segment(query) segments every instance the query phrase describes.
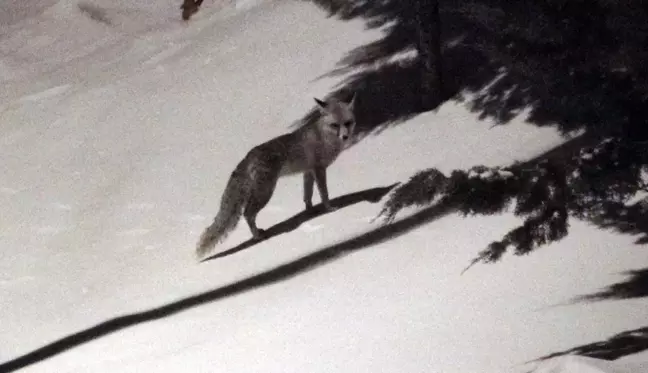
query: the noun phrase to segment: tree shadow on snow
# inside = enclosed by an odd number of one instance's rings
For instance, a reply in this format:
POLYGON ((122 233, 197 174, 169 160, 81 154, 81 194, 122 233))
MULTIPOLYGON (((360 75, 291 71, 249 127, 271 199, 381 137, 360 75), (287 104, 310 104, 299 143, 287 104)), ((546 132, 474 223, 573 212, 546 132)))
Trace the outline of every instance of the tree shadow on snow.
MULTIPOLYGON (((648 124, 648 66, 645 62, 648 58, 648 22, 648 9, 638 0, 623 2, 568 0, 551 0, 539 2, 515 2, 504 0, 440 1, 442 51, 448 98, 463 104, 481 119, 489 119, 504 127, 516 116, 524 115, 527 123, 541 127, 553 127, 566 136, 584 132, 581 137, 515 167, 533 169, 549 159, 565 166, 571 182, 566 210, 570 217, 586 221, 597 227, 635 236, 637 244, 648 244, 648 198, 638 196, 648 191, 648 124)), ((365 1, 361 0, 309 0, 343 21, 357 19, 364 20, 367 28, 381 28, 382 38, 350 51, 327 76, 345 76, 331 95, 345 97, 353 91, 358 92, 358 140, 400 124, 420 113, 418 61, 414 51, 417 43, 414 0, 365 1)), ((646 349, 646 328, 620 334, 606 341, 579 347, 562 353, 582 352, 590 356, 616 357, 646 349)), ((629 280, 580 300, 618 299, 642 296, 646 293, 646 272, 642 270, 632 272, 629 280)), ((443 205, 431 205, 428 198, 426 210, 444 207, 444 214, 457 211, 462 201, 440 200, 443 205)), ((412 226, 398 228, 398 220, 389 232, 397 236, 434 219, 423 218, 411 222, 412 226)), ((312 109, 301 121, 307 123, 316 119, 317 113, 312 109)), ((412 184, 413 188, 428 194, 429 186, 412 184)), ((351 239, 340 244, 353 246, 358 242, 351 239)), ((548 205, 554 202, 547 197, 540 204, 548 205)), ((374 241, 360 238, 360 242, 370 244, 374 241)), ((430 146, 453 146, 453 144, 430 144, 430 146)), ((524 193, 537 193, 539 188, 524 193)), ((494 207, 493 213, 503 211, 494 207)), ((475 206, 461 206, 469 210, 475 206)))
MULTIPOLYGON (((620 126, 645 117, 648 92, 648 69, 643 62, 648 55, 644 46, 648 38, 648 26, 644 21, 648 12, 637 0, 628 2, 584 2, 580 0, 555 0, 531 4, 497 0, 470 0, 460 2, 440 1, 444 71, 449 98, 463 102, 482 118, 491 118, 504 125, 524 110, 530 110, 528 121, 539 126, 557 126, 564 134, 579 130, 620 130, 620 126)), ((419 97, 420 76, 416 70, 419 62, 415 52, 417 44, 415 0, 388 0, 376 2, 361 0, 307 0, 328 11, 330 15, 343 21, 362 19, 369 29, 379 29, 384 33, 382 38, 351 50, 327 76, 347 75, 331 95, 345 96, 356 90, 362 103, 361 113, 367 120, 362 123, 364 130, 380 130, 387 126, 397 124, 420 112, 419 97), (372 114, 376 109, 382 114, 372 114)), ((317 113, 314 109, 303 118, 308 122, 317 113)))
POLYGON ((531 362, 538 362, 561 356, 570 355, 578 355, 607 360, 615 360, 622 357, 648 350, 648 326, 636 329, 626 331, 615 335, 605 340, 583 345, 566 350, 550 354, 537 359, 531 362))
POLYGON ((642 269, 627 271, 623 273, 628 277, 625 281, 613 284, 598 292, 591 294, 580 296, 573 301, 578 302, 599 301, 612 300, 618 300, 639 298, 648 296, 648 268, 644 268, 642 269))
MULTIPOLYGON (((12 372, 45 360, 91 341, 139 324, 165 318, 193 308, 280 282, 288 280, 298 275, 311 271, 321 266, 344 257, 352 253, 406 233, 415 228, 424 222, 429 222, 442 217, 451 212, 451 206, 435 206, 423 210, 390 225, 384 225, 346 241, 330 245, 312 253, 290 262, 261 273, 216 289, 178 300, 169 304, 141 312, 133 313, 111 319, 84 330, 69 335, 7 362, 0 364, 0 372, 12 372)), ((377 197, 379 191, 373 191, 372 196, 377 197)), ((388 191, 386 186, 381 193, 388 191)))
MULTIPOLYGON (((565 355, 578 355, 607 360, 615 360, 622 357, 648 350, 648 326, 636 329, 622 332, 611 337, 606 340, 587 344, 575 347, 570 349, 549 354, 536 359, 530 362, 538 362, 565 355)), ((624 281, 610 285, 598 292, 578 297, 573 300, 572 304, 583 302, 591 302, 621 300, 641 298, 648 296, 648 268, 623 272, 628 278, 624 281)))
MULTIPOLYGON (((264 241, 268 240, 276 236, 293 231, 302 224, 323 215, 327 214, 322 205, 320 204, 314 206, 312 211, 303 211, 267 229, 264 237, 259 239, 252 238, 230 249, 218 253, 204 259, 200 262, 204 262, 228 256, 244 250, 264 241)), ((389 186, 368 189, 331 199, 331 205, 339 209, 343 208, 365 201, 374 203, 378 202, 398 184, 396 183, 389 186)))
MULTIPOLYGON (((639 1, 617 2, 570 0, 552 0, 533 3, 502 0, 469 0, 460 2, 442 1, 440 7, 442 49, 447 98, 464 104, 481 119, 490 119, 503 127, 518 115, 525 115, 528 124, 554 127, 566 136, 581 132, 589 142, 581 142, 581 151, 571 152, 562 162, 573 177, 576 187, 571 189, 568 214, 598 227, 637 236, 637 244, 648 243, 648 203, 626 204, 637 192, 648 191, 648 153, 644 150, 648 140, 648 65, 644 63, 648 56, 648 25, 645 21, 648 11, 639 1), (595 158, 583 166, 586 157, 595 158), (603 143, 613 137, 613 143, 603 143)), ((417 38, 414 0, 388 0, 376 2, 360 0, 308 0, 342 21, 362 19, 368 28, 382 30, 383 37, 349 51, 326 76, 345 76, 330 95, 344 98, 357 91, 357 141, 370 134, 380 133, 421 113, 419 61, 416 55, 417 38)), ((318 118, 317 110, 312 109, 297 124, 310 123, 318 118)), ((524 165, 533 168, 545 159, 538 157, 524 165)))
MULTIPOLYGON (((448 96, 465 105, 481 118, 490 118, 503 126, 526 110, 528 123, 540 126, 555 126, 565 135, 579 130, 585 132, 584 138, 570 143, 582 147, 594 144, 609 136, 621 136, 620 148, 628 150, 621 158, 615 149, 599 151, 599 161, 608 165, 602 172, 583 175, 584 182, 606 196, 625 195, 641 189, 640 169, 645 165, 645 157, 636 157, 648 136, 645 120, 648 116, 648 64, 644 63, 648 56, 648 25, 645 21, 648 10, 636 0, 628 2, 594 2, 555 0, 534 3, 503 0, 470 0, 461 2, 441 1, 443 53, 448 96)), ((311 0, 341 20, 363 19, 369 28, 382 28, 383 38, 352 50, 328 75, 345 77, 331 96, 347 96, 353 91, 358 92, 358 138, 382 131, 420 113, 418 62, 412 51, 416 45, 415 22, 413 0, 311 0)), ((90 341, 142 323, 161 319, 195 307, 289 279, 362 249, 407 233, 413 229, 456 211, 456 204, 444 203, 427 207, 410 216, 317 251, 291 262, 243 280, 146 311, 116 317, 58 340, 0 365, 0 372, 11 372, 52 357, 90 341)), ((648 243, 648 209, 638 205, 626 206, 617 197, 591 206, 581 217, 601 227, 640 236, 638 243, 648 243)), ((569 350, 597 351, 646 349, 646 328, 620 334, 606 341, 569 350)), ((276 234, 288 230, 307 216, 296 216, 272 228, 276 234)), ((570 157, 580 151, 570 148, 539 157, 528 164, 556 155, 570 157)), ((317 118, 313 109, 298 124, 307 123, 317 118)))

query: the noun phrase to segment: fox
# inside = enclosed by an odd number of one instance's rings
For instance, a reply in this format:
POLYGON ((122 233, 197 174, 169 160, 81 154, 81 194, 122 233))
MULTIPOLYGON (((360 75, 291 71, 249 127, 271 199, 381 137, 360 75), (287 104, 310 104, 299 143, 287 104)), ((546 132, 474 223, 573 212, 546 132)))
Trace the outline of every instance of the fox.
POLYGON ((204 230, 197 245, 196 252, 198 258, 202 257, 217 244, 223 241, 236 226, 242 215, 245 219, 254 239, 262 239, 267 232, 256 225, 257 215, 267 204, 273 195, 278 179, 285 176, 303 174, 303 200, 306 212, 313 209, 312 201, 314 184, 316 184, 324 210, 330 212, 337 209, 331 205, 328 191, 326 171, 350 142, 356 127, 355 111, 356 94, 354 93, 349 101, 343 101, 332 97, 326 100, 314 99, 320 114, 316 121, 305 124, 294 131, 279 136, 252 148, 238 164, 232 172, 221 197, 219 210, 211 225, 204 230))

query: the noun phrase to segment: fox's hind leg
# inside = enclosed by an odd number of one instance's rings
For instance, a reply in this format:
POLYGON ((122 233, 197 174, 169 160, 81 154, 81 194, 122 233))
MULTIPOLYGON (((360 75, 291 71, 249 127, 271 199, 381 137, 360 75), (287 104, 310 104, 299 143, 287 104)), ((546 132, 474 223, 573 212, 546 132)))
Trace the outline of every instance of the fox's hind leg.
POLYGON ((260 239, 265 234, 265 230, 259 229, 256 224, 256 214, 254 214, 246 210, 245 215, 244 215, 247 223, 252 233, 253 238, 256 239, 260 239))
POLYGON ((265 230, 259 228, 256 224, 256 219, 259 212, 266 204, 260 204, 255 201, 251 201, 246 207, 244 211, 244 217, 248 225, 254 239, 260 239, 265 234, 265 230))
POLYGON ((245 207, 243 215, 249 227, 254 238, 258 239, 262 238, 265 232, 264 230, 258 228, 256 224, 256 219, 258 214, 268 203, 275 189, 278 177, 272 177, 265 180, 265 182, 259 183, 257 187, 253 190, 245 207))

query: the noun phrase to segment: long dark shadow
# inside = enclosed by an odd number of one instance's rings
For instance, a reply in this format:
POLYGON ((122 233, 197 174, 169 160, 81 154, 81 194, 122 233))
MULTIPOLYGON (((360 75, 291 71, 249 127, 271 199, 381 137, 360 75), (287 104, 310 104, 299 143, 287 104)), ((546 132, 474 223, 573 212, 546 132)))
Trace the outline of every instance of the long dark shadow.
MULTIPOLYGON (((608 339, 575 347, 565 350, 548 354, 526 363, 538 362, 565 355, 578 355, 608 360, 615 360, 622 357, 648 350, 648 326, 641 328, 625 331, 612 336, 608 339)), ((591 302, 620 300, 641 298, 648 296, 648 268, 641 268, 643 269, 631 270, 623 273, 628 277, 622 282, 612 284, 598 292, 578 297, 572 300, 569 304, 573 304, 581 302, 591 302)))
MULTIPOLYGON (((449 61, 464 61, 464 65, 448 64, 456 87, 471 92, 485 92, 467 102, 476 113, 504 122, 533 102, 533 108, 527 121, 541 126, 556 123, 563 133, 585 128, 588 133, 609 132, 613 129, 628 127, 627 132, 643 130, 647 111, 644 98, 646 75, 643 41, 647 31, 638 27, 624 34, 626 39, 605 37, 621 35, 625 30, 605 30, 628 22, 607 22, 605 28, 595 27, 600 22, 590 22, 578 8, 573 13, 574 22, 564 22, 560 11, 554 15, 533 11, 514 2, 473 0, 469 2, 447 2, 444 8, 444 38, 448 47, 444 52, 449 61), (546 27, 547 23, 567 28, 555 35, 545 33, 553 27, 546 27), (493 83, 503 66, 509 74, 493 83), (608 56, 621 56, 620 61, 611 60, 608 56), (602 30, 600 38, 591 31, 602 30)), ((401 220, 372 230, 249 278, 142 312, 119 316, 55 341, 0 365, 0 372, 11 372, 45 360, 90 341, 142 323, 161 319, 192 308, 286 280, 343 257, 348 254, 402 235, 425 223, 433 221, 455 211, 455 206, 447 204, 432 206, 401 220)), ((367 133, 389 124, 396 124, 418 113, 414 99, 416 95, 406 96, 399 94, 415 88, 415 60, 411 64, 387 63, 377 70, 365 69, 344 81, 340 90, 360 90, 360 123, 367 133), (377 105, 388 108, 381 111, 371 110, 377 105)), ((341 68, 359 69, 390 58, 414 45, 411 1, 364 1, 338 2, 330 0, 314 0, 326 5, 343 20, 361 16, 376 27, 398 20, 383 40, 360 48, 341 64, 341 68), (336 9, 338 3, 354 5, 344 9, 336 9)), ((646 328, 620 334, 597 344, 581 346, 569 352, 592 351, 608 358, 648 349, 646 328)), ((273 235, 285 233, 312 217, 298 215, 270 229, 273 235)), ((254 245, 249 242, 228 250, 228 255, 254 245)), ((642 11, 633 18, 639 26, 645 24, 642 11)), ((624 226, 636 226, 625 221, 624 226)))
POLYGON ((583 345, 566 350, 554 353, 544 356, 532 361, 537 362, 547 360, 555 357, 567 355, 578 355, 607 360, 615 360, 622 357, 648 350, 648 327, 643 327, 637 329, 625 331, 615 335, 605 340, 583 345))
MULTIPOLYGON (((0 365, 0 372, 11 372, 52 357, 90 341, 138 324, 156 320, 211 302, 286 280, 354 252, 401 236, 422 225, 439 219, 456 211, 456 206, 450 202, 431 206, 400 220, 386 225, 382 225, 372 230, 349 239, 323 248, 311 254, 246 279, 206 292, 182 299, 172 303, 146 311, 117 317, 101 323, 82 331, 75 333, 0 365)), ((393 188, 395 184, 387 187, 369 189, 336 198, 332 202, 337 206, 345 206, 362 201, 377 202, 393 188)), ((272 234, 277 235, 296 228, 298 225, 324 213, 316 209, 313 215, 304 216, 300 213, 268 229, 272 234)), ((574 151, 584 142, 591 141, 590 135, 572 140, 539 156, 535 159, 559 157, 574 151)), ((210 260, 240 251, 259 242, 247 242, 207 259, 210 260)))
MULTIPOLYGON (((266 234, 263 238, 257 239, 252 238, 234 247, 206 258, 200 262, 204 262, 228 256, 244 250, 264 241, 268 240, 276 236, 293 231, 302 224, 323 215, 327 214, 322 205, 320 204, 313 207, 312 211, 303 211, 291 217, 286 220, 276 224, 266 230, 266 234)), ((396 183, 389 186, 373 188, 344 195, 331 200, 331 205, 340 209, 365 201, 374 203, 378 202, 399 183, 396 183)))
MULTIPOLYGON (((580 132, 613 140, 615 145, 591 144, 581 150, 583 156, 596 148, 597 159, 589 163, 576 158, 559 161, 567 167, 579 170, 570 174, 573 201, 569 213, 600 228, 637 236, 637 244, 648 244, 648 210, 641 204, 627 205, 623 202, 647 186, 639 171, 648 163, 647 153, 643 150, 648 140, 648 127, 644 124, 648 113, 648 70, 645 42, 648 38, 648 28, 645 21, 648 9, 635 0, 625 2, 591 1, 585 13, 580 1, 547 1, 524 4, 501 0, 468 0, 459 2, 440 2, 445 89, 456 103, 460 103, 482 119, 487 118, 502 126, 523 115, 526 123, 541 127, 552 126, 565 136, 580 132)), ((381 28, 383 36, 349 51, 326 76, 344 76, 331 95, 345 97, 354 91, 360 97, 356 105, 358 142, 366 136, 379 134, 421 113, 420 100, 420 61, 414 51, 419 44, 415 0, 362 1, 309 0, 340 20, 362 19, 368 29, 381 28)), ((314 108, 296 123, 300 125, 316 120, 319 113, 314 108)))
MULTIPOLYGON (((365 233, 346 241, 330 246, 296 260, 259 274, 207 292, 184 298, 172 303, 142 312, 134 313, 114 318, 60 339, 5 363, 0 364, 0 372, 12 372, 42 361, 74 348, 88 342, 136 325, 142 323, 158 320, 192 308, 285 280, 314 269, 319 266, 340 258, 347 254, 386 240, 392 236, 403 234, 426 221, 438 218, 451 211, 450 206, 435 206, 393 224, 381 226, 369 232, 365 233)), ((376 188, 347 195, 338 198, 337 203, 343 205, 363 200, 376 201, 386 194, 394 185, 388 187, 376 188)), ((280 224, 289 225, 285 222, 280 224)))
POLYGON ((646 268, 632 270, 624 272, 627 277, 625 281, 613 284, 610 285, 598 292, 578 297, 573 300, 574 303, 581 302, 589 302, 609 300, 618 300, 639 298, 648 296, 648 267, 646 268))

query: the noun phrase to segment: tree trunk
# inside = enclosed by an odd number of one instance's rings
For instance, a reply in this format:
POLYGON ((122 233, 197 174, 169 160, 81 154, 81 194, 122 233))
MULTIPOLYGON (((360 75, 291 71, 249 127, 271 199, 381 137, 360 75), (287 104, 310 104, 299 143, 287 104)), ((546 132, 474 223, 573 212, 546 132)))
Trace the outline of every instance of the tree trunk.
POLYGON ((441 34, 441 27, 439 13, 439 0, 415 0, 416 8, 416 17, 418 36, 418 49, 421 73, 421 92, 422 106, 423 110, 431 110, 436 107, 439 103, 445 99, 442 75, 441 34))

